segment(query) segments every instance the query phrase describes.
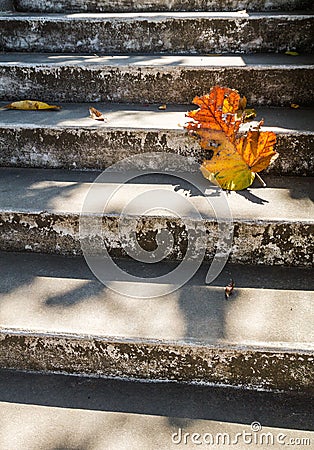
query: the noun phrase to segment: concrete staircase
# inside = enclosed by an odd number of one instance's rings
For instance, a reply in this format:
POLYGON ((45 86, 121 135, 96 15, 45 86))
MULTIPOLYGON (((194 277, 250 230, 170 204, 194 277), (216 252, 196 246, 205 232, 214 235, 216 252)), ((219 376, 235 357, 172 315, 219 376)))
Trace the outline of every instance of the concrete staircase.
MULTIPOLYGON (((313 53, 313 13, 311 1, 285 0, 262 1, 220 0, 168 1, 162 0, 116 1, 70 0, 47 1, 17 0, 9 11, 10 2, 2 2, 0 49, 0 107, 16 100, 29 98, 62 104, 61 111, 43 112, 0 111, 0 368, 99 375, 128 378, 197 382, 308 393, 313 392, 313 205, 313 53), (207 196, 217 197, 217 190, 196 174, 207 195, 195 191, 185 217, 193 229, 198 229, 193 207, 201 213, 206 234, 203 265, 190 281, 176 291, 176 278, 168 284, 174 288, 166 295, 158 297, 158 283, 133 282, 134 297, 125 297, 116 286, 124 282, 113 278, 104 286, 89 270, 83 258, 79 236, 80 214, 87 192, 100 171, 125 158, 153 152, 184 157, 187 162, 199 154, 198 144, 190 139, 182 129, 193 96, 205 94, 216 83, 238 89, 265 120, 265 128, 277 132, 280 157, 264 176, 268 188, 264 189, 255 184, 244 192, 234 192, 227 197, 234 221, 234 234, 229 262, 211 285, 205 285, 206 272, 215 253, 217 226, 213 211, 208 211, 207 196), (106 115, 108 122, 96 122, 89 118, 88 106, 94 106, 106 115), (235 280, 236 290, 229 300, 224 299, 224 287, 231 279, 235 280), (298 56, 286 55, 285 51, 298 51, 298 56), (168 108, 164 111, 157 107, 165 102, 168 108), (290 108, 291 102, 300 105, 299 109, 290 108)), ((122 186, 102 221, 103 240, 109 253, 123 270, 139 277, 160 277, 179 266, 188 248, 187 231, 182 219, 164 211, 158 214, 136 213, 138 243, 147 251, 154 251, 159 231, 164 228, 172 235, 173 245, 166 260, 157 264, 138 263, 127 257, 126 248, 134 247, 134 235, 119 235, 119 213, 130 197, 149 194, 153 185, 166 197, 178 184, 181 190, 190 188, 170 174, 150 174, 124 185, 120 172, 111 174, 104 187, 122 186)), ((182 178, 189 179, 189 165, 183 167, 182 178)), ((100 236, 94 236, 96 247, 100 236)))

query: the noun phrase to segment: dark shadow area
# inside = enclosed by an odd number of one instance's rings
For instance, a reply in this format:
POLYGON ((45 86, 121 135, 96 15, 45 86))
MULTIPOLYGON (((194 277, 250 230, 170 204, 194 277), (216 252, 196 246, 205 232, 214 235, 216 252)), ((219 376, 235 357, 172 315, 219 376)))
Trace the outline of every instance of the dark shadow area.
POLYGON ((257 204, 264 205, 265 203, 269 203, 269 201, 267 200, 265 200, 252 193, 249 189, 245 189, 247 190, 237 191, 236 193, 244 198, 249 201, 257 204))
POLYGON ((104 290, 104 286, 95 279, 95 281, 89 281, 86 285, 75 288, 68 292, 64 295, 53 295, 46 299, 45 305, 51 308, 55 307, 70 308, 81 302, 87 301, 91 295, 99 295, 104 290))
MULTIPOLYGON (((266 184, 266 188, 263 188, 256 177, 254 181, 252 187, 246 190, 242 191, 238 191, 237 194, 243 195, 245 198, 250 197, 250 193, 251 194, 256 195, 256 189, 262 193, 264 189, 270 188, 277 189, 289 189, 289 194, 292 199, 304 199, 308 198, 314 202, 314 188, 313 177, 295 177, 279 176, 269 175, 263 172, 259 173, 266 184), (251 191, 252 188, 255 188, 254 194, 251 191), (245 193, 244 195, 241 193, 245 193)), ((270 206, 271 206, 271 202, 268 202, 270 206)))
POLYGON ((184 419, 200 419, 247 424, 257 420, 265 427, 275 427, 305 430, 313 430, 314 417, 313 403, 309 397, 284 393, 259 392, 246 390, 161 382, 153 383, 57 375, 45 375, 1 370, 0 375, 0 401, 4 402, 80 409, 130 413, 146 415, 156 415, 168 417, 170 422, 177 425, 184 423, 184 419))
MULTIPOLYGON (((29 284, 36 276, 63 279, 82 279, 88 281, 89 289, 85 291, 86 295, 96 292, 104 287, 91 272, 83 258, 54 255, 8 252, 0 252, 0 293, 8 293, 17 287, 29 284)), ((311 270, 305 268, 274 266, 244 266, 240 264, 227 264, 221 273, 211 286, 216 287, 224 287, 233 277, 238 288, 274 289, 297 290, 314 291, 314 280, 311 276, 311 270)), ((181 263, 177 261, 164 261, 154 264, 147 264, 122 258, 114 261, 124 270, 147 278, 154 276, 158 278, 160 274, 167 273, 175 269, 181 263)), ((205 286, 205 279, 210 263, 204 262, 192 279, 187 282, 186 286, 205 286)))

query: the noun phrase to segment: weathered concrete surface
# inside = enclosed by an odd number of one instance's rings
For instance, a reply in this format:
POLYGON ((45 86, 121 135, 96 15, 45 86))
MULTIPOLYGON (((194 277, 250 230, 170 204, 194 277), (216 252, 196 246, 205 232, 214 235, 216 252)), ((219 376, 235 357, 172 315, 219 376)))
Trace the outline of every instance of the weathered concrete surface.
MULTIPOLYGON (((136 241, 146 250, 150 252, 156 249, 156 236, 165 228, 173 237, 174 243, 167 247, 168 257, 180 260, 186 253, 188 243, 194 246, 196 255, 205 247, 207 259, 214 255, 219 234, 214 212, 209 205, 221 202, 219 192, 199 175, 199 183, 209 188, 204 198, 184 181, 185 174, 174 178, 155 175, 147 176, 143 180, 120 186, 108 204, 102 220, 104 240, 96 233, 94 225, 91 221, 91 234, 85 238, 90 241, 93 249, 100 249, 104 244, 112 256, 125 255, 125 247, 135 249, 136 241), (159 208, 152 211, 151 198, 146 205, 150 214, 139 215, 135 206, 125 217, 125 230, 119 234, 119 228, 121 211, 132 198, 145 195, 147 199, 156 188, 166 189, 158 193, 165 196, 165 206, 170 193, 177 192, 178 200, 186 199, 186 190, 192 189, 191 194, 182 211, 178 210, 179 217, 159 208), (203 219, 195 219, 195 209, 199 211, 203 219), (201 225, 205 225, 207 236, 204 237, 201 225), (130 235, 135 229, 136 237, 130 235)), ((97 174, 27 169, 1 169, 0 189, 1 193, 0 206, 0 248, 4 250, 30 251, 65 254, 81 254, 79 238, 79 216, 85 196, 92 182, 97 174)), ((266 178, 269 187, 265 189, 255 187, 242 192, 234 192, 228 196, 228 203, 234 219, 234 236, 232 248, 231 261, 249 264, 271 264, 299 266, 311 266, 313 262, 313 204, 311 200, 313 186, 311 178, 289 178, 289 182, 284 178, 266 178)), ((116 173, 109 177, 101 195, 107 195, 112 188, 112 183, 119 185, 120 174, 116 173)))
POLYGON ((304 351, 271 350, 226 346, 222 347, 194 345, 190 346, 177 343, 110 339, 90 336, 63 335, 9 330, 0 330, 0 364, 1 368, 40 371, 48 371, 120 377, 160 380, 172 380, 182 382, 204 382, 253 388, 260 388, 313 393, 313 353, 304 351))
MULTIPOLYGON (((303 442, 302 448, 309 448, 314 439, 313 426, 313 417, 311 400, 308 396, 293 393, 256 392, 227 388, 191 385, 176 383, 152 383, 50 374, 23 373, 14 371, 0 371, 0 409, 2 418, 1 447, 7 450, 70 449, 99 450, 173 450, 177 448, 195 449, 196 444, 191 441, 192 433, 199 433, 201 443, 206 433, 212 433, 215 442, 222 443, 222 433, 228 433, 230 441, 234 441, 236 434, 241 437, 235 448, 241 448, 243 433, 253 438, 251 423, 258 420, 262 425, 262 430, 256 435, 265 442, 265 434, 273 435, 274 441, 270 448, 280 450, 283 446, 277 438, 285 434, 284 442, 303 442), (172 442, 172 436, 182 430, 181 446, 178 435, 172 442), (183 445, 184 433, 188 433, 187 443, 183 445)), ((225 448, 231 447, 225 442, 225 448)))
POLYGON ((211 87, 217 84, 234 88, 246 96, 251 105, 289 105, 293 102, 305 105, 312 105, 314 101, 314 92, 308 87, 314 83, 313 56, 290 57, 285 55, 241 55, 212 57, 208 56, 198 57, 155 55, 141 55, 133 56, 127 55, 98 57, 97 55, 23 54, 8 53, 0 56, 0 98, 9 101, 25 98, 38 98, 46 101, 71 102, 97 102, 102 101, 136 103, 181 103, 190 104, 194 96, 208 93, 211 87))
MULTIPOLYGON (((158 277, 170 272, 178 265, 174 262, 166 261, 159 264, 149 264, 128 260, 115 260, 119 267, 140 278, 134 287, 134 296, 140 291, 144 298, 132 297, 132 288, 127 297, 117 292, 123 281, 109 280, 106 287, 94 277, 83 259, 78 258, 26 253, 0 253, 1 276, 0 283, 0 328, 51 333, 66 333, 82 335, 113 336, 120 339, 145 339, 180 342, 189 345, 250 345, 260 349, 269 348, 281 348, 314 351, 314 332, 313 327, 314 309, 311 305, 314 287, 311 270, 300 268, 243 266, 228 264, 216 280, 209 285, 204 284, 209 264, 204 262, 194 277, 178 290, 163 296, 157 294, 158 277), (226 302, 224 295, 224 286, 229 283, 231 277, 235 280, 236 286, 233 296, 226 302), (157 281, 148 285, 141 281, 143 277, 154 277, 157 281)), ((174 275, 172 281, 174 287, 177 281, 174 275)))
POLYGON ((0 38, 0 49, 4 51, 59 52, 143 53, 170 52, 175 54, 216 53, 241 52, 245 53, 260 52, 284 52, 288 50, 311 52, 314 47, 312 37, 314 33, 314 15, 280 15, 263 13, 253 14, 233 12, 235 13, 136 13, 57 15, 28 15, 16 14, 0 16, 0 26, 2 30, 0 38))
POLYGON ((112 0, 109 2, 106 0, 15 0, 16 7, 19 11, 50 12, 110 12, 157 11, 237 11, 246 9, 248 11, 259 11, 280 10, 284 11, 295 10, 310 9, 313 5, 311 0, 173 0, 169 1, 163 0, 139 0, 135 1, 125 0, 112 0))
MULTIPOLYGON (((125 105, 124 104, 97 104, 97 108, 105 113, 108 122, 98 122, 88 118, 88 104, 63 104, 60 112, 28 112, 0 110, 0 166, 90 169, 103 169, 129 156, 147 152, 161 151, 199 158, 202 153, 197 141, 187 136, 182 127, 187 120, 185 112, 193 108, 186 105, 168 106, 166 111, 158 111, 158 105, 125 105)), ((258 120, 265 119, 265 129, 273 131, 278 135, 276 148, 280 156, 270 168, 269 173, 296 175, 311 175, 314 171, 314 145, 313 108, 303 108, 296 110, 289 108, 257 108, 258 120)), ((0 107, 5 104, 0 102, 0 107)))
POLYGON ((13 1, 9 0, 0 0, 0 12, 3 11, 13 11, 13 1))

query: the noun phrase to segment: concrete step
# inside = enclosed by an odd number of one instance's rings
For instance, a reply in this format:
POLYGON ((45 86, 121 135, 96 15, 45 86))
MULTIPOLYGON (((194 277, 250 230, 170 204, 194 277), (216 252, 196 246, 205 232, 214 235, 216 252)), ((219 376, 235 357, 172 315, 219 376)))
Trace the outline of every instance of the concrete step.
POLYGON ((0 0, 0 12, 5 11, 13 11, 13 1, 11 0, 0 0))
POLYGON ((314 31, 314 16, 310 14, 256 13, 249 14, 245 12, 204 13, 110 13, 58 14, 41 14, 5 13, 0 16, 0 25, 2 32, 0 38, 0 51, 53 52, 69 52, 78 53, 82 52, 142 53, 169 52, 177 54, 192 53, 190 54, 240 52, 246 53, 259 52, 284 52, 289 49, 304 52, 311 52, 314 46, 312 38, 314 31))
POLYGON ((71 172, 59 170, 25 169, 0 169, 0 249, 5 250, 29 251, 70 255, 82 254, 79 229, 80 216, 83 206, 85 211, 93 211, 93 217, 81 229, 82 244, 91 244, 91 252, 97 254, 105 247, 111 256, 134 256, 134 252, 139 251, 151 256, 152 261, 156 261, 157 241, 162 240, 161 251, 166 258, 176 260, 201 258, 212 259, 216 251, 221 257, 231 250, 230 261, 247 264, 268 264, 311 267, 313 262, 313 178, 264 176, 268 188, 261 188, 257 181, 254 186, 244 191, 233 192, 226 197, 197 172, 166 172, 177 165, 184 164, 184 170, 188 169, 190 162, 188 158, 178 159, 178 163, 174 163, 178 157, 162 154, 157 157, 151 155, 134 158, 139 165, 138 169, 130 170, 120 167, 120 172, 107 172, 101 182, 94 185, 94 194, 90 194, 96 202, 90 210, 84 203, 87 193, 99 172, 71 172), (234 230, 233 241, 227 230, 218 227, 216 215, 227 225, 233 216, 234 230), (102 216, 101 225, 97 220, 102 216))
POLYGON ((236 389, 162 382, 154 383, 49 374, 37 374, 12 371, 0 371, 0 406, 2 418, 1 448, 8 450, 64 449, 105 450, 173 450, 181 447, 190 450, 201 444, 209 446, 211 436, 215 444, 211 448, 229 447, 228 442, 238 442, 240 448, 243 441, 250 442, 257 436, 258 447, 270 448, 277 450, 298 441, 298 448, 309 448, 314 438, 312 405, 309 396, 292 393, 257 392, 236 389), (262 430, 253 432, 254 425, 258 427, 257 419, 261 425, 262 430))
POLYGON ((0 368, 101 375, 115 377, 214 383, 252 388, 274 389, 313 392, 313 309, 311 305, 313 281, 309 270, 300 268, 262 267, 228 265, 211 285, 204 284, 208 266, 204 263, 193 278, 177 291, 158 297, 160 277, 174 268, 173 264, 165 262, 155 265, 117 260, 123 270, 134 273, 140 279, 131 286, 128 297, 119 293, 120 282, 116 279, 104 286, 92 275, 83 259, 31 254, 0 253, 1 267, 0 368), (236 292, 228 301, 224 297, 224 287, 231 277, 236 281, 236 292), (140 280, 153 274, 157 282, 147 284, 140 280), (149 298, 136 298, 139 292, 149 298))
POLYGON ((157 12, 168 11, 236 11, 242 10, 253 11, 287 11, 311 9, 313 5, 311 0, 275 0, 271 1, 267 0, 172 0, 171 2, 164 0, 139 0, 135 1, 123 0, 112 0, 109 2, 105 0, 16 0, 15 4, 17 11, 31 12, 52 12, 57 13, 72 12, 118 12, 153 11, 157 12))
POLYGON ((194 96, 208 93, 211 87, 217 84, 234 88, 246 96, 251 105, 289 105, 295 103, 306 105, 314 105, 314 93, 309 87, 314 83, 314 56, 308 55, 295 57, 286 55, 270 55, 188 56, 160 55, 125 55, 115 56, 48 54, 36 54, 9 53, 0 55, 0 99, 10 101, 22 98, 38 98, 46 101, 77 102, 111 101, 133 103, 181 103, 190 104, 194 96))
MULTIPOLYGON (((96 105, 105 115, 108 121, 101 122, 90 119, 88 109, 90 104, 63 104, 61 110, 56 112, 31 112, 0 110, 0 165, 4 166, 82 169, 104 169, 122 159, 139 153, 159 151, 197 157, 201 154, 199 144, 185 133, 182 127, 186 121, 185 113, 194 105, 169 105, 165 111, 158 110, 158 105, 137 105, 102 103, 96 105)), ((259 107, 257 119, 265 119, 265 130, 274 131, 277 135, 276 149, 281 155, 267 171, 272 174, 311 175, 314 171, 314 143, 313 108, 271 108, 259 107)), ((0 103, 0 108, 6 103, 0 103)))

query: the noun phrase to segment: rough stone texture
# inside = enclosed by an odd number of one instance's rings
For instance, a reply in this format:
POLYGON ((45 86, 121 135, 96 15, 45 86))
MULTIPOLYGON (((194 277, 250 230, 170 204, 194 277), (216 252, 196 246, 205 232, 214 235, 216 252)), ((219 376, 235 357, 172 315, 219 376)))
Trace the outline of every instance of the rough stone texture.
POLYGON ((0 0, 0 12, 3 11, 12 11, 13 9, 13 1, 9 0, 0 0))
MULTIPOLYGON (((257 221, 235 222, 234 237, 230 261, 235 263, 252 264, 265 264, 312 267, 313 263, 314 243, 313 244, 314 224, 309 224, 284 222, 270 223, 264 220, 257 221)), ((82 255, 78 231, 79 227, 79 216, 72 214, 59 214, 43 213, 33 214, 0 212, 0 249, 7 251, 26 251, 68 255, 82 255)), ((138 244, 144 249, 149 252, 156 249, 156 235, 163 229, 167 230, 173 237, 174 243, 172 248, 166 249, 170 252, 167 257, 171 259, 180 260, 185 256, 187 249, 189 236, 196 248, 203 246, 203 235, 188 227, 180 220, 159 217, 151 218, 141 216, 137 221, 136 236, 138 244)), ((106 216, 103 221, 103 227, 104 241, 98 236, 91 236, 88 241, 96 255, 104 245, 111 256, 116 257, 126 257, 125 246, 132 249, 136 243, 131 236, 119 236, 119 216, 106 216)), ((216 252, 216 243, 219 236, 217 226, 212 221, 205 224, 208 237, 205 258, 211 260, 216 252)), ((135 220, 131 219, 129 225, 129 232, 133 230, 135 220)))
POLYGON ((26 98, 38 98, 46 101, 69 102, 92 102, 107 101, 133 103, 181 103, 190 104, 194 96, 208 93, 213 85, 222 85, 238 89, 241 94, 246 96, 250 104, 259 105, 288 105, 292 102, 310 106, 314 101, 314 91, 308 88, 314 81, 313 58, 288 58, 283 55, 261 57, 252 55, 233 58, 219 56, 215 62, 210 58, 190 59, 182 66, 178 61, 159 56, 153 58, 144 56, 116 58, 102 58, 83 56, 78 57, 57 55, 29 55, 9 54, 1 56, 0 69, 0 99, 11 101, 26 98))
POLYGON ((268 168, 267 173, 272 173, 290 175, 303 175, 312 176, 314 172, 314 142, 313 135, 300 133, 293 136, 286 134, 277 134, 277 139, 276 148, 280 155, 275 164, 268 168))
POLYGON ((314 17, 309 15, 279 15, 227 13, 218 16, 213 13, 173 13, 168 15, 164 13, 148 13, 141 16, 137 14, 129 18, 123 15, 111 16, 106 15, 102 17, 98 15, 85 17, 77 16, 28 16, 16 15, 0 17, 0 21, 2 32, 0 38, 0 48, 4 51, 59 52, 89 52, 138 53, 169 52, 176 54, 214 53, 241 52, 245 53, 260 52, 284 52, 288 50, 311 52, 314 46, 312 38, 314 34, 314 17))
POLYGON ((16 6, 19 11, 30 11, 39 12, 43 11, 52 12, 81 12, 85 11, 94 12, 139 11, 236 11, 245 9, 249 11, 278 10, 286 11, 293 10, 310 9, 313 5, 311 0, 170 0, 110 0, 112 1, 104 0, 15 0, 16 6))
POLYGON ((27 370, 93 374, 108 376, 161 380, 173 380, 182 382, 207 382, 254 388, 260 388, 313 393, 313 354, 305 352, 287 352, 283 350, 258 350, 250 348, 186 346, 169 342, 129 341, 73 336, 18 332, 19 331, 2 330, 0 337, 0 364, 2 368, 27 370))
MULTIPOLYGON (((73 172, 71 173, 34 170, 1 169, 0 231, 0 249, 5 250, 28 251, 75 255, 81 254, 79 235, 79 216, 87 190, 97 174, 73 172)), ((227 198, 234 220, 234 236, 230 261, 246 264, 272 264, 294 266, 311 266, 313 262, 313 241, 314 231, 311 195, 311 178, 289 178, 289 188, 284 178, 269 178, 267 189, 254 188, 238 193, 234 192, 227 198)), ((156 236, 165 228, 173 237, 174 243, 167 249, 169 258, 181 260, 186 253, 188 244, 193 246, 195 255, 206 246, 206 258, 211 259, 214 255, 219 234, 213 211, 209 211, 210 205, 205 198, 192 192, 191 203, 185 206, 184 213, 179 209, 179 218, 175 218, 168 212, 163 211, 153 215, 138 215, 136 208, 126 219, 124 231, 119 234, 120 214, 130 198, 135 198, 142 193, 149 192, 151 188, 165 189, 165 196, 179 185, 184 196, 185 189, 190 189, 179 178, 166 180, 152 175, 142 184, 137 182, 123 186, 107 208, 102 221, 104 239, 95 232, 93 222, 90 226, 92 230, 84 242, 90 242, 91 247, 96 254, 104 244, 112 256, 126 256, 125 245, 134 250, 137 241, 148 252, 156 249, 156 236), (204 219, 200 221, 192 217, 194 206, 204 219), (202 235, 201 222, 205 226, 207 236, 202 235), (131 236, 132 230, 136 230, 136 237, 131 236)), ((217 196, 216 189, 208 183, 208 191, 206 195, 212 195, 214 201, 217 196)), ((119 184, 119 175, 115 175, 107 183, 119 184)), ((147 208, 154 207, 150 203, 147 208)), ((204 181, 200 175, 200 182, 204 181)))
MULTIPOLYGON (((79 116, 72 107, 67 116, 65 111, 68 105, 64 105, 59 120, 60 125, 55 125, 58 121, 58 114, 52 113, 27 113, 21 121, 21 112, 5 111, 0 111, 0 165, 4 166, 82 169, 103 169, 129 156, 149 152, 156 152, 173 153, 185 156, 192 156, 199 159, 202 152, 197 141, 188 136, 181 128, 171 129, 171 123, 168 123, 169 128, 163 129, 163 121, 167 122, 168 118, 176 124, 184 124, 186 120, 183 113, 174 114, 174 119, 169 114, 158 113, 158 108, 134 108, 140 114, 132 121, 132 112, 117 109, 112 114, 108 113, 108 123, 102 124, 86 118, 88 105, 82 105, 79 116), (119 126, 119 113, 126 118, 125 122, 126 128, 119 126), (139 128, 146 121, 146 128, 139 128)), ((298 123, 290 131, 283 120, 282 124, 266 127, 276 132, 277 136, 276 148, 280 156, 268 170, 269 173, 287 175, 312 175, 314 171, 314 132, 297 130, 298 123)), ((296 112, 291 110, 291 118, 297 120, 299 115, 311 114, 310 110, 296 112)), ((259 117, 265 117, 266 125, 272 125, 272 117, 262 112, 259 117)), ((102 105, 97 107, 106 112, 112 109, 112 105, 102 105)), ((281 111, 275 111, 279 116, 281 111)))

